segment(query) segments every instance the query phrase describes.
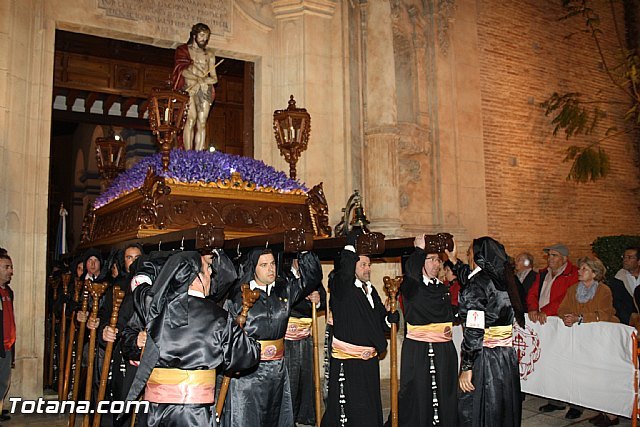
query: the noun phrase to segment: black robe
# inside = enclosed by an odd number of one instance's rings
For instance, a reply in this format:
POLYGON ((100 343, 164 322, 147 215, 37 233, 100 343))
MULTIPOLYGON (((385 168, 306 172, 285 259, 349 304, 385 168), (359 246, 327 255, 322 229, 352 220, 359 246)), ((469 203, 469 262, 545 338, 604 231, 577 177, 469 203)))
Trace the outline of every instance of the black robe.
MULTIPOLYGON (((355 267, 359 257, 353 252, 346 249, 341 252, 338 266, 335 271, 335 277, 329 282, 330 306, 333 316, 333 337, 354 345, 374 347, 379 355, 386 351, 387 343, 385 332, 389 329, 386 325, 385 320, 387 313, 376 290, 372 286, 373 308, 362 290, 355 286, 355 267)), ((326 410, 322 420, 322 426, 328 427, 341 426, 341 406, 347 418, 345 425, 356 427, 365 426, 369 427, 382 426, 383 420, 380 387, 379 357, 374 357, 368 360, 356 359, 332 359, 330 365, 329 387, 326 410), (341 405, 340 398, 340 385, 342 381, 346 401, 341 405)))
MULTIPOLYGON (((244 332, 236 322, 234 317, 221 308, 211 299, 187 295, 187 287, 194 279, 200 269, 200 255, 194 252, 185 252, 171 256, 164 265, 153 286, 154 293, 148 313, 149 319, 147 324, 148 336, 146 347, 135 380, 126 399, 131 400, 141 392, 154 368, 176 368, 184 370, 213 370, 222 365, 233 371, 245 370, 256 364, 260 357, 260 346, 244 332)), ((148 414, 138 414, 140 425, 151 426, 181 426, 211 425, 216 426, 214 404, 184 404, 151 403, 148 414)))
MULTIPOLYGON (((399 426, 414 427, 434 426, 434 407, 437 408, 438 421, 440 426, 455 426, 457 422, 457 375, 458 371, 456 351, 453 341, 438 343, 428 343, 405 338, 402 348, 401 361, 400 384, 398 399, 398 416, 399 426), (430 372, 430 363, 429 350, 431 346, 433 353, 437 404, 434 400, 433 376, 430 372)), ((453 322, 453 314, 448 286, 441 282, 426 285, 423 281, 422 269, 427 255, 423 249, 416 248, 406 261, 404 279, 400 289, 404 303, 404 317, 408 323, 415 326, 436 323, 453 322)))
MULTIPOLYGON (((472 380, 475 390, 468 393, 461 393, 459 401, 460 426, 516 427, 521 425, 521 405, 520 382, 517 355, 514 347, 483 347, 485 329, 464 327, 461 354, 461 371, 472 370, 472 380)), ((460 315, 463 327, 466 323, 468 310, 484 311, 485 327, 514 325, 514 313, 507 290, 499 290, 493 278, 483 269, 469 280, 470 267, 459 261, 454 267, 455 273, 461 282, 462 288, 459 301, 460 315)))
MULTIPOLYGON (((255 367, 232 377, 222 416, 221 426, 230 426, 291 427, 294 423, 289 378, 284 359, 280 360, 262 361, 255 367)), ((310 293, 321 280, 322 275, 319 260, 315 254, 308 252, 300 255, 299 262, 300 280, 291 277, 277 278, 268 295, 265 291, 260 291, 260 296, 249 311, 244 329, 250 337, 260 340, 275 340, 284 338, 292 306, 310 293)), ((230 292, 230 296, 225 306, 233 316, 240 314, 242 303, 240 284, 249 281, 253 276, 258 257, 253 251, 249 256, 249 265, 243 266, 243 275, 234 289, 230 292)))
MULTIPOLYGON (((312 335, 308 337, 300 340, 291 340, 285 339, 285 360, 290 379, 291 392, 294 418, 296 423, 308 425, 315 425, 315 409, 314 390, 313 367, 313 342, 312 335)), ((312 304, 309 300, 303 299, 292 307, 291 313, 290 317, 299 318, 311 318, 312 314, 312 304)), ((320 293, 320 306, 317 311, 324 311, 326 308, 326 292, 321 282, 315 289, 320 293)))

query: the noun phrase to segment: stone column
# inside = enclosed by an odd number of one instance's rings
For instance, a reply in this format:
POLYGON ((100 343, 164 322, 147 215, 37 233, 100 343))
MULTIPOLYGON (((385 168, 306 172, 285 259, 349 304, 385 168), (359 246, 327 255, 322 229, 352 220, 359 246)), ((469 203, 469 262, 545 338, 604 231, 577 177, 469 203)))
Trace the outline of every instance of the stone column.
POLYGON ((8 394, 30 399, 43 394, 44 312, 46 281, 47 215, 50 126, 52 95, 51 77, 53 72, 54 29, 51 21, 46 20, 46 0, 7 0, 0 2, 0 68, 0 233, 2 237, 0 245, 8 249, 14 265, 14 275, 11 285, 15 292, 15 309, 17 333, 16 350, 16 367, 12 373, 12 384, 8 394))
MULTIPOLYGON (((276 22, 273 43, 273 89, 272 94, 273 110, 286 108, 290 95, 294 95, 298 108, 306 108, 311 117, 311 132, 308 148, 301 156, 297 164, 298 178, 311 186, 323 181, 332 218, 338 218, 340 209, 348 198, 350 184, 336 177, 344 177, 346 168, 345 149, 346 131, 344 108, 344 60, 342 56, 342 33, 341 11, 336 0, 274 0, 272 6, 276 22)), ((266 162, 282 170, 290 170, 277 149, 272 131, 270 139, 262 143, 270 145, 263 148, 263 157, 266 162)))
POLYGON ((363 5, 365 14, 363 41, 365 55, 364 74, 365 86, 364 90, 365 118, 364 132, 365 141, 363 173, 364 177, 364 187, 363 191, 365 207, 373 230, 381 232, 390 237, 397 236, 400 230, 399 210, 398 157, 397 109, 391 8, 388 0, 375 0, 363 5))

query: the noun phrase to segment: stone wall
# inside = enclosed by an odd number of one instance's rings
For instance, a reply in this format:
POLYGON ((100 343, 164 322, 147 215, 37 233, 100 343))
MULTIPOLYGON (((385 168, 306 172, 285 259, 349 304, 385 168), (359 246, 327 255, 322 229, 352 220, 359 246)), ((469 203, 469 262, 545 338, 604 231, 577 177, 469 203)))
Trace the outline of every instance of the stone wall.
MULTIPOLYGON (((564 36, 581 28, 582 21, 558 21, 563 12, 559 1, 551 0, 506 1, 498 2, 485 0, 478 3, 478 30, 486 174, 489 233, 503 241, 509 251, 528 250, 538 258, 536 265, 544 264, 541 248, 558 240, 569 245, 572 260, 590 253, 590 243, 599 235, 640 234, 640 224, 637 219, 639 205, 637 197, 638 170, 634 163, 634 153, 630 146, 634 134, 613 138, 603 144, 611 158, 612 169, 609 178, 594 183, 578 184, 566 180, 571 164, 562 162, 567 146, 588 141, 583 138, 566 141, 563 135, 552 139, 552 127, 539 105, 554 92, 582 92, 595 99, 627 101, 607 78, 592 40, 587 34, 577 34, 568 41, 564 36)), ((613 27, 608 4, 601 12, 605 51, 615 46, 613 27)), ((626 105, 611 109, 603 125, 624 128, 620 118, 626 109, 626 105)), ((622 29, 622 13, 619 9, 618 19, 622 29)), ((601 128, 595 137, 603 137, 601 128)))

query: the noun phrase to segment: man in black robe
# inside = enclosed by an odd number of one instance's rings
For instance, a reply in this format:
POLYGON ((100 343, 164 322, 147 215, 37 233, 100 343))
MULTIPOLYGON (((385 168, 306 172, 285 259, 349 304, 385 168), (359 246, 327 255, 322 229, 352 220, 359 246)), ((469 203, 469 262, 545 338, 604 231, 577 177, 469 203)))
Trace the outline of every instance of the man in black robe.
MULTIPOLYGON (((292 307, 285 336, 285 359, 290 379, 291 393, 295 423, 307 425, 316 425, 314 390, 313 365, 313 342, 311 334, 312 322, 312 303, 308 296, 292 307)), ((318 292, 320 297, 320 302, 316 307, 318 311, 326 310, 326 292, 322 283, 318 282, 314 290, 318 292)), ((284 270, 284 277, 300 279, 297 275, 297 269, 293 265, 290 270, 284 270)))
POLYGON ((406 261, 404 279, 400 289, 404 304, 404 316, 407 323, 407 334, 402 347, 398 415, 399 426, 414 427, 439 426, 457 426, 457 375, 458 371, 456 351, 452 339, 453 314, 450 295, 448 287, 437 278, 442 263, 437 248, 426 247, 424 235, 418 235, 414 242, 415 250, 406 261))
POLYGON ((140 425, 151 426, 175 426, 216 425, 214 413, 215 370, 220 364, 233 371, 248 369, 259 361, 260 345, 243 331, 232 316, 207 297, 210 291, 212 269, 204 257, 196 252, 182 252, 171 256, 164 265, 152 287, 152 297, 148 315, 145 350, 133 384, 126 399, 134 400, 145 387, 144 399, 151 402, 148 414, 138 414, 140 425))
MULTIPOLYGON (((231 314, 237 315, 241 312, 242 302, 240 284, 248 283, 252 289, 260 291, 260 295, 249 311, 244 329, 248 335, 258 340, 261 345, 260 363, 256 366, 232 377, 222 415, 221 426, 291 427, 294 423, 289 378, 284 360, 284 338, 292 306, 308 295, 312 303, 319 303, 318 291, 311 292, 321 280, 322 274, 319 260, 313 252, 306 252, 298 255, 298 272, 300 279, 292 277, 277 277, 275 257, 269 249, 258 248, 251 251, 242 266, 242 274, 225 305, 231 314)), ((228 368, 231 373, 239 371, 228 368)))
POLYGON ((351 231, 347 237, 347 244, 341 254, 333 279, 329 281, 330 303, 333 319, 332 359, 330 365, 329 387, 326 410, 322 420, 322 426, 327 427, 339 426, 374 427, 383 425, 383 417, 380 390, 379 355, 386 351, 387 345, 385 334, 390 328, 389 322, 399 322, 399 312, 388 314, 377 292, 370 281, 371 267, 370 257, 364 255, 356 256, 355 245, 358 233, 351 231))

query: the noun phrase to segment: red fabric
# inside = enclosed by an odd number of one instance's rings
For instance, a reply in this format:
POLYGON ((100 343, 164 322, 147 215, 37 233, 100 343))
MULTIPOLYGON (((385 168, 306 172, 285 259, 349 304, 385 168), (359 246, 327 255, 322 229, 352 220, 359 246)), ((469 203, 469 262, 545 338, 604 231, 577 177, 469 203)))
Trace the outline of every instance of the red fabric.
POLYGON ((460 291, 460 285, 459 281, 456 279, 451 282, 445 282, 449 287, 450 296, 451 300, 451 305, 455 306, 459 306, 458 299, 460 291))
MULTIPOLYGON (((548 316, 557 316, 558 309, 563 300, 568 288, 578 282, 578 268, 569 261, 567 261, 567 265, 564 271, 552 282, 550 296, 550 303, 540 309, 539 302, 540 288, 541 284, 540 279, 542 275, 547 269, 541 269, 527 295, 527 306, 529 311, 534 311, 539 310, 543 312, 548 316)), ((548 270, 546 274, 552 274, 548 270)))
POLYGON ((11 300, 9 290, 5 288, 0 288, 0 297, 2 301, 3 323, 4 345, 5 350, 10 350, 15 342, 16 340, 16 331, 13 307, 13 304, 11 300))
POLYGON ((171 80, 172 86, 174 90, 178 90, 183 88, 185 84, 184 76, 183 78, 182 74, 183 70, 192 64, 193 62, 191 59, 189 51, 188 44, 184 44, 177 47, 175 52, 174 61, 174 68, 172 73, 171 80))

